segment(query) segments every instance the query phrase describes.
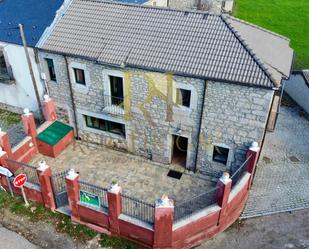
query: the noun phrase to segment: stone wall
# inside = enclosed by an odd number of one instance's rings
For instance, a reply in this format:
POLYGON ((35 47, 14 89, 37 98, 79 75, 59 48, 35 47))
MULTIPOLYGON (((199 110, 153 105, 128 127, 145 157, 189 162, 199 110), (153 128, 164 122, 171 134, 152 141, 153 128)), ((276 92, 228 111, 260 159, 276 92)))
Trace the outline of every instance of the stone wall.
MULTIPOLYGON (((205 11, 207 11, 218 14, 222 12, 223 2, 228 2, 228 4, 232 4, 233 0, 225 0, 227 1, 221 0, 200 0, 199 4, 199 0, 169 0, 167 5, 171 8, 183 10, 198 9, 198 5, 200 4, 200 5, 199 9, 205 11)), ((154 1, 156 0, 152 0, 152 2, 154 1)))
MULTIPOLYGON (((77 122, 80 139, 93 143, 102 144, 117 149, 128 151, 134 154, 149 158, 154 161, 167 164, 171 162, 173 141, 173 134, 188 138, 188 150, 186 168, 193 170, 195 166, 198 136, 205 84, 204 80, 128 68, 114 68, 81 59, 68 57, 69 67, 80 67, 85 70, 86 86, 81 86, 75 83, 71 75, 74 99, 77 112, 77 122), (108 74, 121 76, 124 80, 124 115, 114 115, 106 112, 104 101, 108 83, 108 74), (126 131, 125 137, 107 132, 86 127, 84 115, 92 116, 124 124, 126 131), (191 90, 191 108, 175 105, 176 87, 191 90)), ((203 117, 199 148, 199 153, 197 167, 203 174, 233 168, 244 160, 245 152, 251 142, 256 141, 261 142, 267 120, 268 111, 272 100, 273 91, 264 89, 217 82, 208 82, 203 117), (230 153, 227 166, 212 161, 213 144, 230 148, 230 153)), ((57 114, 63 117, 66 110, 71 124, 74 126, 74 118, 71 101, 67 71, 63 56, 40 53, 41 61, 46 56, 54 59, 57 82, 48 82, 50 94, 60 108, 57 114)))
POLYGON ((238 85, 225 83, 213 82, 208 82, 207 86, 200 139, 198 162, 198 167, 201 172, 207 173, 211 173, 217 170, 229 170, 233 171, 244 162, 247 149, 254 140, 261 144, 271 105, 274 92, 273 90, 238 85), (223 165, 219 163, 215 163, 212 161, 214 145, 229 148, 229 156, 227 165, 223 165))
MULTIPOLYGON (((130 69, 118 69, 105 66, 81 59, 68 57, 68 63, 70 67, 75 66, 84 67, 85 71, 85 77, 89 79, 86 87, 79 86, 73 82, 71 77, 74 99, 77 111, 77 120, 80 139, 122 150, 127 150, 135 154, 150 158, 155 161, 165 163, 170 163, 171 159, 172 141, 172 134, 180 135, 188 138, 188 145, 189 151, 187 159, 187 168, 194 168, 196 152, 199 120, 202 105, 201 103, 204 87, 204 81, 199 79, 195 79, 159 73, 155 73, 142 70, 130 69), (104 111, 104 99, 106 79, 105 74, 110 73, 118 73, 124 77, 125 91, 125 99, 129 99, 129 106, 126 111, 125 115, 110 115, 104 111), (83 115, 88 115, 125 124, 127 137, 123 138, 117 135, 106 132, 93 129, 86 127, 83 115), (192 91, 191 100, 192 104, 191 108, 185 108, 177 106, 173 103, 173 96, 168 102, 168 95, 175 95, 175 90, 176 85, 183 88, 187 88, 192 91), (177 128, 181 128, 181 134, 176 133, 177 128)), ((49 81, 48 86, 50 94, 60 108, 57 108, 57 115, 65 120, 65 117, 69 116, 70 124, 74 126, 74 117, 72 108, 68 78, 64 57, 62 56, 44 53, 40 53, 41 62, 44 69, 44 58, 51 58, 54 60, 57 82, 49 81)))

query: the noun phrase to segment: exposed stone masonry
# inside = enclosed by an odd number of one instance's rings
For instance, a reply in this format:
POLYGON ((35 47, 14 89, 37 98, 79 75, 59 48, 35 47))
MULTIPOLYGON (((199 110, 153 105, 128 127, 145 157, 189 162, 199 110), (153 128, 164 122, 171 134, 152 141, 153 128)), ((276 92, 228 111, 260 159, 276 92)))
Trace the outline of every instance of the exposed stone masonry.
MULTIPOLYGON (((204 87, 204 80, 126 68, 122 69, 109 67, 81 59, 68 57, 69 67, 76 66, 84 67, 87 86, 80 86, 72 81, 74 99, 77 111, 77 119, 79 135, 83 140, 130 152, 134 154, 146 157, 158 162, 167 164, 171 162, 172 146, 172 135, 178 135, 188 138, 188 148, 186 168, 193 170, 195 166, 196 150, 204 87), (103 87, 109 84, 106 81, 107 69, 122 75, 124 82, 124 115, 112 115, 105 110, 104 97, 107 91, 103 87), (126 136, 125 138, 115 134, 86 127, 83 115, 88 115, 125 124, 126 136), (191 90, 191 108, 177 106, 175 102, 176 87, 191 90)), ((203 173, 210 174, 215 171, 221 171, 227 169, 233 169, 244 161, 245 152, 251 142, 256 141, 261 142, 273 93, 272 90, 243 86, 228 83, 208 82, 202 121, 197 168, 203 173), (220 145, 231 149, 227 166, 212 162, 213 144, 220 145)), ((74 126, 73 114, 65 61, 63 56, 40 53, 41 59, 47 56, 54 59, 57 82, 49 82, 48 85, 51 96, 60 108, 57 109, 58 115, 65 121, 68 112, 69 123, 74 126)))

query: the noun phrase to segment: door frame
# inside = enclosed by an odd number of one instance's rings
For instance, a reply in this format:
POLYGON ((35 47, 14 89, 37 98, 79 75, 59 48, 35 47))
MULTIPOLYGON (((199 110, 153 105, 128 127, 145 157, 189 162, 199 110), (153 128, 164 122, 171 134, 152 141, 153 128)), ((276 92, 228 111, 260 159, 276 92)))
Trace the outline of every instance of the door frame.
POLYGON ((168 135, 168 145, 169 147, 167 151, 168 153, 168 158, 169 164, 172 164, 173 154, 174 148, 175 136, 183 137, 188 139, 187 152, 186 159, 186 163, 185 167, 186 169, 188 168, 188 164, 191 157, 191 151, 189 149, 191 145, 191 136, 185 134, 172 133, 168 135))

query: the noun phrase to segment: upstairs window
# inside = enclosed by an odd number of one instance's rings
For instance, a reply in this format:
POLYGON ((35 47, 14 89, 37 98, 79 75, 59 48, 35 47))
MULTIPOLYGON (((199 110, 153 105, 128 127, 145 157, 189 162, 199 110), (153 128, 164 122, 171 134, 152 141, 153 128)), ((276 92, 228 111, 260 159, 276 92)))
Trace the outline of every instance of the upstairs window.
POLYGON ((179 105, 187 107, 190 107, 191 95, 191 91, 189 90, 178 88, 176 91, 176 104, 179 105))
POLYGON ((221 163, 225 165, 227 164, 228 159, 229 149, 227 148, 222 147, 218 146, 214 146, 213 155, 213 161, 221 163))
POLYGON ((73 68, 74 71, 75 81, 77 84, 86 85, 85 77, 85 73, 84 70, 76 68, 73 68))
POLYGON ((123 107, 123 97, 124 99, 123 90, 123 78, 121 77, 111 76, 111 75, 109 76, 110 86, 111 100, 111 104, 114 105, 118 106, 123 107))
POLYGON ((89 116, 85 115, 86 126, 90 128, 92 128, 100 130, 105 131, 119 135, 123 137, 125 137, 126 134, 125 129, 125 125, 123 124, 107 120, 89 116))
POLYGON ((45 58, 46 63, 48 71, 48 74, 49 80, 57 82, 56 81, 56 76, 55 71, 54 64, 53 60, 49 58, 45 58))

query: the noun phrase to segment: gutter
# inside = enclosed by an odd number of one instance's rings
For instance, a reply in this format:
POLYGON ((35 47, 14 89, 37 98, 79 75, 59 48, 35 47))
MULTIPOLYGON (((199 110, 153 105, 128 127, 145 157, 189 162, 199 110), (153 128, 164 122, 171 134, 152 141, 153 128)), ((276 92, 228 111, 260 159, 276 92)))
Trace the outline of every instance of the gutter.
MULTIPOLYGON (((247 82, 242 82, 236 81, 217 78, 212 77, 208 77, 196 75, 174 71, 168 71, 160 69, 154 68, 135 65, 130 64, 126 64, 125 67, 128 68, 138 69, 152 72, 165 73, 171 73, 174 75, 185 77, 189 77, 199 79, 224 83, 233 84, 243 86, 259 88, 271 90, 278 89, 278 87, 273 86, 257 85, 247 82)), ((120 65, 108 63, 104 63, 96 60, 95 59, 90 57, 77 55, 69 53, 59 52, 47 49, 41 48, 39 48, 39 50, 44 52, 61 55, 64 56, 68 56, 74 58, 85 59, 83 60, 91 61, 100 65, 108 66, 118 68, 125 68, 120 65)))
POLYGON ((203 118, 203 114, 205 102, 206 93, 207 89, 207 81, 205 81, 204 89, 203 93, 202 102, 201 113, 199 123, 197 138, 196 142, 197 142, 195 157, 195 162, 194 173, 198 172, 197 171, 197 164, 198 154, 200 146, 200 138, 202 122, 203 118))

